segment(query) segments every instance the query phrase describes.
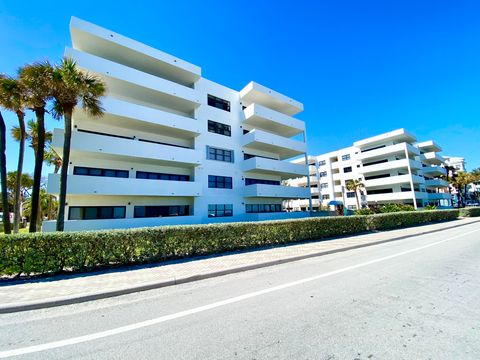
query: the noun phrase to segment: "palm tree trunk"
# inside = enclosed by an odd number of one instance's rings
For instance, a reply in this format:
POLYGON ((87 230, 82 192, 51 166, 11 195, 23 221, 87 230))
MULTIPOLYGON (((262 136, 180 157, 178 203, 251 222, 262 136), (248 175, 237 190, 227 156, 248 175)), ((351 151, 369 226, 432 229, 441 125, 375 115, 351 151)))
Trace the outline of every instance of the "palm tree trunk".
POLYGON ((67 177, 69 161, 70 153, 71 138, 72 128, 72 116, 73 108, 71 109, 67 109, 64 114, 65 125, 64 140, 63 150, 62 163, 60 174, 60 184, 59 199, 57 220, 56 227, 56 231, 64 231, 64 221, 66 200, 67 182, 67 177))
POLYGON ((8 199, 7 186, 7 180, 6 157, 6 126, 2 115, 0 111, 0 177, 2 197, 3 220, 4 228, 4 234, 11 234, 10 220, 10 216, 8 199))
POLYGON ((37 232, 37 220, 39 215, 40 189, 41 181, 42 169, 44 158, 45 136, 45 131, 44 120, 45 110, 42 106, 41 108, 35 108, 35 112, 37 121, 37 129, 38 133, 37 135, 38 139, 36 152, 35 157, 35 164, 32 190, 31 213, 30 219, 29 232, 37 232))
POLYGON ((18 233, 19 229, 20 220, 21 194, 21 185, 23 166, 25 145, 26 131, 25 129, 24 114, 22 111, 18 111, 17 115, 19 123, 20 132, 19 151, 17 169, 15 189, 14 200, 14 233, 18 233))
POLYGON ((361 209, 360 204, 359 198, 358 196, 358 192, 356 189, 355 194, 357 202, 358 209, 361 209))

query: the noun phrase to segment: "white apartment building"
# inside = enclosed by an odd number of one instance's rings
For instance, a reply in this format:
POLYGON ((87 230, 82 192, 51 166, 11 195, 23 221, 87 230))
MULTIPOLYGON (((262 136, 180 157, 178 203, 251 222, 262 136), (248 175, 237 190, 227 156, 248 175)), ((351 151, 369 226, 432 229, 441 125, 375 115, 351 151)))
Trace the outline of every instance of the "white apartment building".
MULTIPOLYGON (((101 229, 233 221, 248 221, 307 216, 307 213, 288 213, 283 211, 282 201, 293 198, 309 199, 309 189, 281 185, 283 180, 309 174, 306 163, 291 163, 289 159, 305 155, 307 150, 304 122, 293 117, 304 109, 302 103, 252 81, 240 91, 233 90, 202 77, 199 67, 111 31, 73 17, 70 27, 73 47, 65 49, 65 55, 74 59, 78 67, 98 76, 106 83, 108 94, 102 101, 105 113, 102 118, 92 119, 79 109, 75 111, 68 179, 65 230, 101 229)), ((48 178, 48 193, 59 194, 59 174, 50 174, 48 178)), ((53 145, 60 155, 63 144, 63 129, 54 129, 53 145)), ((44 223, 44 231, 52 231, 56 227, 52 220, 44 223)))
MULTIPOLYGON (((444 159, 437 153, 442 150, 434 141, 428 141, 417 143, 416 137, 402 129, 389 132, 354 142, 353 146, 317 156, 308 156, 313 209, 323 209, 338 205, 344 205, 349 209, 357 209, 359 202, 361 207, 374 204, 397 203, 410 204, 417 208, 423 207, 429 204, 446 207, 451 206, 451 196, 448 192, 448 183, 439 177, 446 174, 444 166, 444 159), (366 186, 358 195, 358 202, 354 191, 347 190, 347 182, 354 179, 359 180, 366 186)), ((304 200, 287 201, 287 207, 294 209, 304 209, 308 207, 308 203, 304 200)), ((307 177, 291 179, 289 183, 294 186, 307 187, 307 177)), ((293 162, 300 163, 300 159, 293 162)))
POLYGON ((466 171, 465 163, 465 159, 463 157, 443 156, 445 160, 445 165, 449 166, 453 168, 457 171, 464 172, 466 171))

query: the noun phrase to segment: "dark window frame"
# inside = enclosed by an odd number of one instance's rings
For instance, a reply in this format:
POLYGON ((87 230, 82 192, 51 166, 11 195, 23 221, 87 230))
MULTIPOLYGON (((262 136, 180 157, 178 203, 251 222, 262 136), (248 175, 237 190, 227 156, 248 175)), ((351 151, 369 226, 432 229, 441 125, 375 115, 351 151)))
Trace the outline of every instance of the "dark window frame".
POLYGON ((232 150, 218 148, 207 146, 207 159, 210 160, 214 160, 218 161, 234 163, 234 151, 232 150))
POLYGON ((230 101, 220 98, 210 94, 208 94, 207 101, 208 105, 216 108, 222 110, 229 112, 231 111, 230 101))
POLYGON ((281 204, 247 204, 245 205, 246 213, 270 213, 283 212, 281 204))
POLYGON ((227 189, 232 189, 233 187, 233 179, 232 177, 222 176, 212 175, 208 175, 208 188, 227 189))
POLYGON ((276 180, 254 179, 256 178, 245 178, 245 186, 255 185, 256 184, 273 185, 277 186, 281 185, 281 182, 276 180))
POLYGON ((214 133, 225 136, 231 137, 231 126, 229 125, 218 122, 212 120, 208 120, 208 124, 207 127, 209 132, 214 133))
POLYGON ((343 169, 343 173, 349 173, 353 171, 353 170, 351 166, 347 167, 344 167, 343 169))
POLYGON ((129 176, 129 171, 127 170, 113 169, 97 168, 81 166, 74 166, 73 173, 74 175, 85 176, 90 176, 109 177, 124 178, 128 178, 129 176), (105 174, 108 172, 114 172, 114 176, 105 174), (81 170, 86 170, 87 173, 81 173, 81 170), (94 172, 100 172, 96 174, 94 172), (125 176, 122 175, 127 175, 125 176))
POLYGON ((149 180, 156 180, 177 181, 182 181, 186 182, 190 181, 190 175, 176 174, 161 173, 142 171, 136 171, 136 178, 138 179, 149 180), (144 175, 146 177, 139 177, 140 174, 140 176, 144 175))
POLYGON ((189 211, 190 209, 189 205, 139 205, 134 207, 134 218, 146 218, 163 217, 186 216, 190 215, 189 211))
POLYGON ((120 219, 126 217, 126 206, 69 206, 68 220, 95 220, 116 219, 120 219), (80 208, 80 218, 76 218, 72 219, 72 210, 80 208), (110 210, 110 208, 112 213, 111 217, 103 217, 99 215, 103 212, 104 214, 106 210, 110 210), (87 217, 87 211, 95 209, 96 216, 91 218, 87 217), (123 216, 115 216, 115 210, 118 210, 121 209, 123 213, 123 216))
POLYGON ((208 204, 208 218, 225 217, 229 217, 233 216, 233 204, 208 204))

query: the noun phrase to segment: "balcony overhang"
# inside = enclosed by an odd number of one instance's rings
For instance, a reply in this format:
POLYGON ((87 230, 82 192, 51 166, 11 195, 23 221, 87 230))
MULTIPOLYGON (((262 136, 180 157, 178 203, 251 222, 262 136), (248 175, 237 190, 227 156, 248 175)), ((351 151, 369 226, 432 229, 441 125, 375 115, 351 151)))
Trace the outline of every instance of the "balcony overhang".
POLYGON ((254 185, 245 186, 244 191, 244 197, 270 197, 286 199, 295 199, 310 198, 310 192, 308 188, 295 187, 289 186, 258 184, 254 185))
MULTIPOLYGON (((119 178, 90 176, 72 175, 68 175, 67 186, 67 193, 69 196, 74 195, 86 196, 90 195, 113 196, 152 196, 175 197, 179 196, 184 197, 193 197, 200 196, 202 192, 202 183, 194 182, 156 180, 151 180, 131 178, 119 178)), ((49 174, 48 178, 47 189, 48 193, 57 195, 59 193, 60 183, 60 174, 49 174)))
POLYGON ((78 18, 72 17, 70 23, 70 29, 73 47, 84 52, 96 55, 151 74, 155 76, 164 78, 183 85, 190 86, 198 80, 201 76, 201 68, 178 58, 136 41, 78 18))
POLYGON ((430 165, 441 165, 445 163, 445 162, 444 158, 439 155, 435 152, 429 152, 427 153, 421 154, 420 159, 423 163, 430 165))
POLYGON ((446 175, 447 173, 446 169, 442 167, 438 166, 427 166, 422 168, 422 172, 426 175, 433 176, 437 176, 446 175))
POLYGON ((438 152, 442 151, 442 148, 432 140, 427 141, 416 144, 416 145, 421 151, 426 152, 438 152))
POLYGON ((190 88, 120 64, 104 59, 100 57, 69 48, 66 48, 65 55, 74 59, 80 69, 95 74, 105 82, 108 94, 111 94, 118 98, 130 99, 139 104, 145 104, 155 107, 172 109, 184 113, 192 113, 201 103, 198 92, 190 88))
POLYGON ((297 177, 307 176, 308 172, 308 169, 307 165, 293 164, 288 162, 277 160, 255 157, 250 159, 242 161, 241 167, 244 172, 251 172, 260 174, 264 174, 280 176, 283 179, 289 179, 297 177))
POLYGON ((299 134, 305 131, 305 124, 304 122, 276 111, 270 109, 256 103, 250 105, 244 110, 245 118, 244 123, 260 129, 267 129, 276 134, 289 138, 299 134))
MULTIPOLYGON (((141 132, 160 133, 167 136, 190 139, 199 135, 201 133, 199 122, 195 119, 175 114, 146 106, 136 104, 109 96, 102 99, 102 106, 104 109, 104 115, 99 119, 94 120, 102 123, 125 128, 134 129, 141 132)), ((93 120, 82 110, 76 108, 73 115, 74 123, 93 120)))
POLYGON ((288 159, 306 153, 307 148, 305 143, 269 133, 261 130, 253 130, 242 136, 241 144, 246 148, 248 148, 277 154, 281 160, 288 159))
POLYGON ((403 142, 412 143, 416 141, 415 137, 402 128, 389 132, 372 137, 354 142, 354 146, 361 149, 373 147, 386 143, 391 142, 403 142))
POLYGON ((254 103, 259 104, 287 115, 291 116, 303 111, 303 104, 282 94, 268 88, 252 81, 240 91, 240 98, 244 105, 247 106, 254 103))

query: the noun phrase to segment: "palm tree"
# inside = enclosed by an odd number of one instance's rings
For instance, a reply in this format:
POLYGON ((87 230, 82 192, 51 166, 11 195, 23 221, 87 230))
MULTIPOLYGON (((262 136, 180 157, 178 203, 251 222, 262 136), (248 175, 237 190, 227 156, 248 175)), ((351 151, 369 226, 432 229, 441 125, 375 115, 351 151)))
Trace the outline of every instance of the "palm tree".
POLYGON ((98 78, 79 70, 76 66, 75 61, 69 58, 64 58, 61 63, 55 68, 54 75, 53 91, 54 105, 54 115, 57 117, 63 117, 65 122, 64 141, 60 179, 59 204, 56 228, 57 231, 63 231, 64 227, 64 216, 66 199, 67 181, 67 175, 70 153, 71 136, 72 126, 72 116, 74 108, 79 104, 83 110, 93 117, 98 117, 103 115, 103 110, 101 106, 100 99, 106 92, 105 84, 98 78))
MULTIPOLYGON (((459 198, 462 199, 462 203, 464 203, 467 197, 467 186, 474 181, 474 177, 472 174, 465 172, 459 172, 453 180, 452 178, 452 185, 456 188, 459 198)), ((459 200, 459 204, 460 206, 460 202, 459 200)))
POLYGON ((44 157, 45 135, 45 115, 47 102, 52 98, 52 91, 53 67, 47 62, 37 63, 25 66, 19 70, 19 77, 26 89, 26 101, 29 107, 35 112, 37 125, 37 139, 35 159, 34 177, 34 182, 32 190, 31 203, 31 213, 29 231, 33 232, 37 231, 37 224, 35 220, 38 216, 39 210, 41 178, 44 157))
MULTIPOLYGON (((37 152, 38 138, 38 128, 37 123, 33 120, 27 121, 26 134, 26 140, 30 143, 29 145, 33 150, 35 157, 37 152)), ((11 129, 11 135, 15 141, 20 141, 20 128, 17 126, 13 126, 11 129)), ((51 142, 54 134, 50 131, 45 131, 45 152, 49 146, 51 142)))
POLYGON ((6 126, 2 115, 0 111, 0 174, 2 205, 3 216, 2 216, 4 228, 4 234, 11 234, 10 223, 9 208, 7 188, 7 181, 6 158, 5 152, 6 150, 6 126))
POLYGON ((13 229, 14 233, 18 233, 19 229, 21 200, 20 198, 21 186, 20 188, 23 168, 26 135, 24 118, 25 116, 25 91, 21 82, 16 79, 6 77, 1 79, 0 80, 0 105, 4 108, 13 112, 17 115, 19 125, 18 130, 19 151, 16 175, 16 186, 13 192, 14 196, 14 224, 13 229))
POLYGON ((44 162, 51 166, 54 166, 54 173, 57 174, 60 169, 62 165, 62 160, 58 154, 53 148, 54 147, 50 146, 46 150, 44 156, 44 162))
POLYGON ((353 180, 349 180, 346 182, 346 186, 347 190, 356 192, 355 193, 356 201, 357 201, 358 209, 361 209, 360 200, 359 202, 358 192, 362 190, 361 189, 365 187, 359 178, 358 180, 352 179, 353 180))

